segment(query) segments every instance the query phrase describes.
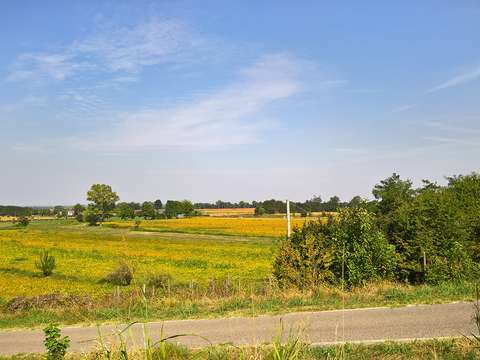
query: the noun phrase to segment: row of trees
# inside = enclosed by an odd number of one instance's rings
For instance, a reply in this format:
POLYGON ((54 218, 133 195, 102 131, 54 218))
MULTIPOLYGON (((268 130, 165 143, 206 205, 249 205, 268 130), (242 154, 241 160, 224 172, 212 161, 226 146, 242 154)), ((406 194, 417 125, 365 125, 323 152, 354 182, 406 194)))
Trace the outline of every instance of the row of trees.
POLYGON ((91 201, 86 208, 80 204, 76 204, 74 207, 77 220, 83 222, 87 222, 91 225, 95 225, 98 221, 101 227, 103 221, 114 213, 123 219, 129 218, 133 219, 140 216, 146 219, 156 219, 177 218, 179 215, 188 216, 195 214, 195 209, 193 204, 189 200, 177 201, 169 200, 165 205, 165 210, 161 212, 157 211, 164 207, 160 199, 153 202, 145 201, 139 206, 135 203, 128 203, 124 202, 116 204, 120 199, 118 195, 113 191, 109 185, 101 184, 94 184, 87 193, 87 201, 91 201))
MULTIPOLYGON (((341 202, 339 196, 333 196, 327 202, 322 202, 321 196, 313 195, 312 199, 301 202, 291 202, 291 212, 300 212, 304 211, 309 212, 335 212, 339 208, 352 208, 362 203, 362 198, 358 195, 354 197, 348 202, 341 202)), ((286 213, 286 202, 273 199, 261 202, 255 201, 250 202, 241 201, 237 203, 225 202, 219 200, 215 203, 195 203, 194 205, 195 209, 217 209, 230 208, 230 209, 258 207, 264 209, 264 213, 269 214, 286 213)))
MULTIPOLYGON (((256 215, 286 213, 286 202, 273 199, 261 202, 255 201, 251 203, 244 201, 238 203, 224 202, 219 200, 215 203, 198 203, 192 204, 188 199, 181 202, 186 206, 186 210, 180 211, 179 202, 171 201, 169 206, 165 205, 165 215, 159 214, 159 211, 163 209, 164 205, 160 199, 158 199, 152 202, 146 201, 142 203, 136 202, 121 202, 115 205, 115 213, 123 219, 142 217, 146 219, 166 218, 181 214, 187 216, 194 213, 196 209, 239 208, 247 208, 256 207, 256 215), (189 203, 185 205, 185 201, 189 203)), ((329 201, 323 203, 320 196, 313 195, 313 198, 304 202, 291 202, 291 209, 292 213, 313 212, 333 212, 338 208, 353 207, 361 203, 362 199, 357 195, 349 202, 341 202, 337 196, 331 197, 329 201)), ((67 210, 71 210, 72 208, 61 206, 54 206, 53 209, 28 207, 8 206, 0 206, 0 216, 16 216, 22 213, 25 209, 29 210, 31 215, 50 216, 55 216, 61 218, 67 218, 67 210)), ((87 207, 78 203, 73 208, 73 214, 79 221, 83 221, 83 212, 87 210, 87 207)), ((90 189, 87 195, 87 201, 95 192, 104 191, 100 188, 107 185, 96 184, 96 189, 90 189)), ((111 188, 106 191, 112 191, 111 188)))
POLYGON ((330 216, 327 222, 311 221, 293 229, 292 236, 284 242, 276 259, 274 273, 281 283, 303 287, 323 281, 336 282, 343 278, 347 284, 355 285, 371 279, 388 278, 413 283, 424 282, 435 283, 476 278, 480 275, 480 175, 476 173, 450 177, 445 187, 425 180, 422 188, 414 189, 410 180, 401 180, 397 173, 375 185, 372 192, 378 203, 363 203, 353 208, 339 209, 339 217, 330 216))

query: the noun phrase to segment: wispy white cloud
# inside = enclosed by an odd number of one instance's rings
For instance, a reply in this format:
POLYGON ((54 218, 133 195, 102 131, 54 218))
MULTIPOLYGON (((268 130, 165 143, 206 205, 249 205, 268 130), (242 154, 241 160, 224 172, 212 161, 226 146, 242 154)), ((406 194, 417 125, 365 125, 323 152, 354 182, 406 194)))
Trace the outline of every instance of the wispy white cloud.
POLYGON ((97 87, 102 88, 107 88, 123 86, 124 85, 132 82, 136 82, 140 81, 140 77, 128 76, 122 76, 124 77, 119 77, 108 80, 102 81, 97 85, 97 87))
POLYGON ((402 105, 404 106, 400 106, 393 109, 388 112, 387 115, 392 115, 392 114, 407 110, 414 107, 414 105, 402 105))
POLYGON ((57 54, 39 53, 28 53, 20 55, 12 66, 12 73, 7 77, 7 81, 33 80, 38 82, 49 80, 61 81, 81 71, 126 72, 137 72, 143 67, 170 61, 186 61, 194 58, 195 49, 203 48, 205 41, 192 33, 188 27, 177 21, 152 21, 147 23, 142 23, 133 28, 117 27, 91 35, 82 40, 76 40, 57 54))
POLYGON ((428 140, 432 140, 438 142, 440 142, 452 144, 458 144, 471 146, 478 147, 478 139, 459 139, 450 137, 430 136, 424 136, 423 139, 428 140))
POLYGON ((466 82, 470 81, 480 76, 480 66, 479 68, 459 76, 455 77, 452 79, 440 85, 430 89, 425 92, 427 93, 432 92, 446 88, 453 86, 459 85, 466 82))
POLYGON ((9 112, 17 110, 22 108, 26 108, 34 106, 46 106, 47 98, 43 97, 30 96, 28 97, 15 103, 8 104, 6 105, 0 106, 0 110, 4 112, 9 112))
POLYGON ((160 22, 154 21, 143 24, 139 24, 135 29, 121 28, 116 28, 106 32, 93 35, 81 41, 75 41, 69 49, 69 51, 75 54, 81 54, 90 55, 98 60, 104 69, 114 72, 119 70, 136 71, 143 66, 155 65, 161 62, 172 60, 172 56, 181 52, 184 53, 193 47, 198 46, 203 42, 191 33, 184 24, 174 20, 160 22))
POLYGON ((73 140, 78 146, 94 149, 112 151, 155 149, 179 151, 192 150, 218 150, 261 141, 260 134, 264 131, 276 128, 275 122, 257 118, 260 110, 272 102, 292 96, 301 90, 302 83, 298 79, 307 63, 285 54, 274 54, 267 56, 253 66, 240 72, 240 80, 225 89, 203 96, 189 104, 183 104, 169 110, 146 110, 135 113, 119 114, 117 125, 95 138, 73 140))
POLYGON ((443 130, 450 132, 458 132, 471 134, 474 133, 480 133, 480 130, 477 129, 458 126, 448 125, 441 122, 432 121, 426 120, 418 120, 416 121, 412 121, 412 122, 421 124, 425 126, 438 129, 443 130))
POLYGON ((91 69, 94 65, 84 62, 83 63, 72 61, 73 57, 72 55, 62 54, 46 54, 42 53, 36 54, 27 53, 19 56, 19 57, 13 65, 13 70, 6 80, 11 81, 31 80, 38 82, 46 79, 59 80, 64 80, 67 76, 71 75, 80 70, 91 69))

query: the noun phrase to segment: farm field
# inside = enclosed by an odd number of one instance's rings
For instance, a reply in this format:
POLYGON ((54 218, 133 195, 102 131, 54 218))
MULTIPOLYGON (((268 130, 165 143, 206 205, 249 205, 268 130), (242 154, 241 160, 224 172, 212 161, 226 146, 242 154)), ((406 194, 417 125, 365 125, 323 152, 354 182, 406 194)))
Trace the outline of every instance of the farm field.
POLYGON ((163 272, 171 274, 177 282, 188 282, 193 278, 195 282, 206 283, 212 278, 223 279, 228 275, 234 278, 240 277, 246 281, 255 281, 268 276, 273 256, 270 243, 206 241, 195 240, 138 238, 107 235, 94 235, 52 231, 26 230, 0 230, 0 294, 5 300, 17 296, 27 297, 52 292, 65 292, 71 294, 82 294, 89 291, 93 297, 100 297, 112 292, 114 285, 98 283, 123 260, 131 261, 137 269, 134 282, 140 284, 149 272, 163 272), (35 266, 35 262, 42 250, 48 250, 57 260, 57 268, 52 276, 47 278, 40 276, 40 272, 35 266))
MULTIPOLYGON (((140 227, 141 230, 164 232, 171 232, 195 234, 223 235, 232 236, 255 237, 280 238, 286 236, 286 220, 281 218, 277 219, 267 218, 245 218, 241 219, 235 218, 218 218, 200 217, 198 218, 162 220, 142 220, 140 227)), ((110 221, 105 223, 110 226, 114 226, 126 228, 132 228, 134 225, 134 221, 110 221)), ((300 226, 307 220, 303 219, 291 219, 291 224, 292 230, 295 225, 300 226)))

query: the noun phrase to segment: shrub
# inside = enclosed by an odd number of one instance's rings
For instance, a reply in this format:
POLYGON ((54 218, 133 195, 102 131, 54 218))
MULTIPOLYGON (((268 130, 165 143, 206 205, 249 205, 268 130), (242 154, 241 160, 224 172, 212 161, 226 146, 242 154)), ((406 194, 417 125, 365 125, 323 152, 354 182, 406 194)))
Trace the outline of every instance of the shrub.
POLYGON ((44 276, 48 276, 52 275, 53 271, 56 267, 55 260, 54 256, 52 255, 47 251, 42 251, 39 257, 39 258, 38 262, 36 259, 35 264, 36 268, 40 270, 43 274, 44 276))
POLYGON ((442 253, 443 256, 438 255, 433 257, 430 261, 430 265, 427 267, 426 282, 434 285, 446 282, 459 282, 478 278, 479 272, 479 264, 472 261, 472 260, 459 242, 454 242, 453 246, 442 253))
POLYGON ((360 207, 350 209, 341 209, 339 212, 339 225, 333 234, 335 258, 333 262, 334 267, 333 271, 339 278, 342 274, 342 268, 344 260, 344 279, 348 285, 359 285, 368 280, 378 278, 386 279, 392 277, 397 264, 395 250, 395 246, 389 245, 384 235, 375 228, 372 214, 360 207))
POLYGON ((265 209, 262 207, 261 206, 257 206, 254 211, 254 215, 257 216, 261 216, 265 214, 265 209))
POLYGON ((18 220, 18 224, 23 227, 25 227, 29 225, 31 213, 29 209, 25 209, 19 217, 18 220))
POLYGON ((170 274, 162 271, 163 272, 159 272, 153 273, 152 272, 148 273, 146 280, 146 284, 149 286, 155 286, 153 287, 158 288, 162 287, 165 288, 169 281, 170 281, 171 284, 174 280, 174 276, 170 274))
POLYGON ((133 279, 135 271, 133 264, 125 262, 122 262, 117 268, 107 275, 106 280, 111 283, 115 285, 124 285, 128 286, 133 279))
POLYGON ((100 217, 96 214, 88 210, 83 212, 83 220, 88 223, 89 226, 95 226, 100 219, 100 217))
POLYGON ((384 236, 374 228, 371 214, 362 208, 358 207, 352 209, 341 209, 337 220, 330 216, 326 222, 320 220, 305 222, 302 228, 294 227, 292 236, 283 243, 274 265, 274 274, 282 285, 293 285, 299 288, 303 288, 317 284, 323 281, 337 282, 343 278, 347 285, 358 285, 370 279, 391 278, 396 266, 395 246, 388 244, 384 236))
POLYGON ((336 225, 336 221, 330 216, 327 222, 317 221, 311 221, 305 222, 301 228, 297 226, 294 227, 291 237, 283 242, 274 264, 274 275, 282 286, 287 286, 292 285, 298 288, 304 288, 313 286, 323 281, 334 281, 334 275, 329 269, 333 257, 333 253, 331 243, 332 235, 332 231, 336 225))

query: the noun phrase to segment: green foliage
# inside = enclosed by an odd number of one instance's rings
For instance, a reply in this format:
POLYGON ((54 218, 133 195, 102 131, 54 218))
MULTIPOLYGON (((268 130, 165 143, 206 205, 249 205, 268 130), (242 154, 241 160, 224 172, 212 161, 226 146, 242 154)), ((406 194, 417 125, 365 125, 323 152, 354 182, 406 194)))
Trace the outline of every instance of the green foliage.
POLYGON ((87 190, 87 201, 91 201, 92 203, 88 205, 87 212, 97 215, 101 226, 104 219, 111 215, 115 210, 115 203, 120 199, 117 195, 111 188, 109 185, 101 184, 94 184, 88 192, 87 190))
POLYGON ((0 216, 16 216, 21 213, 28 208, 24 207, 14 206, 10 205, 6 206, 0 205, 0 216))
POLYGON ((344 272, 344 281, 350 285, 359 285, 368 280, 377 279, 386 279, 391 278, 396 267, 396 263, 395 246, 389 245, 383 234, 375 228, 372 214, 360 207, 350 209, 340 209, 338 227, 334 230, 333 235, 334 259, 332 263, 332 269, 338 278, 344 272))
POLYGON ((168 200, 165 206, 165 210, 164 212, 166 217, 170 219, 175 218, 180 214, 183 213, 183 207, 181 202, 180 201, 168 200))
POLYGON ((415 194, 415 190, 412 189, 412 182, 409 180, 404 181, 400 180, 400 176, 394 173, 391 177, 381 181, 379 185, 375 185, 372 193, 376 199, 381 199, 379 206, 380 213, 386 214, 390 213, 399 207, 404 203, 409 201, 415 194))
POLYGON ((188 200, 184 199, 182 202, 183 209, 183 213, 185 216, 189 216, 192 215, 195 210, 195 208, 192 202, 188 200))
POLYGON ((153 203, 148 201, 144 201, 146 202, 143 202, 141 210, 142 212, 142 216, 146 219, 144 220, 151 219, 155 219, 156 211, 153 203))
POLYGON ((123 220, 124 220, 128 218, 134 219, 135 217, 135 210, 128 204, 124 202, 119 204, 118 203, 117 214, 123 220))
POLYGON ((76 215, 81 214, 86 210, 86 207, 78 203, 76 204, 75 204, 73 208, 74 212, 74 216, 78 216, 76 215))
POLYGON ((46 360, 56 360, 63 359, 66 354, 67 349, 71 346, 69 344, 68 335, 60 340, 60 329, 58 328, 58 324, 51 324, 43 329, 45 336, 44 344, 48 351, 47 355, 46 360))
POLYGON ((426 282, 432 284, 437 284, 445 282, 451 282, 462 281, 474 278, 478 278, 480 274, 479 264, 473 262, 472 260, 459 242, 454 242, 452 247, 443 250, 441 254, 432 257, 426 273, 426 282))
POLYGON ((330 215, 327 222, 317 221, 313 221, 305 222, 302 227, 294 227, 291 237, 283 242, 274 264, 274 269, 273 273, 281 285, 285 286, 292 285, 299 288, 304 288, 313 286, 323 281, 333 281, 334 275, 330 269, 333 256, 332 245, 332 238, 333 232, 337 224, 335 220, 330 215))
POLYGON ((30 223, 30 219, 31 213, 30 209, 27 208, 23 210, 21 214, 18 218, 18 225, 25 227, 30 223))
MULTIPOLYGON (((95 226, 99 220, 99 215, 94 212, 87 210, 85 211, 84 211, 82 215, 83 221, 88 223, 89 226, 95 226)), ((78 221, 78 218, 77 219, 78 221)))
POLYGON ((283 243, 274 265, 274 274, 282 285, 293 285, 299 288, 312 286, 324 281, 337 282, 343 278, 348 285, 358 285, 373 279, 387 279, 392 277, 396 264, 395 247, 388 244, 382 233, 375 229, 371 213, 360 207, 352 209, 341 209, 337 220, 329 216, 327 222, 319 221, 305 222, 302 228, 294 227, 292 236, 283 243))
POLYGON ((159 210, 162 209, 163 205, 161 200, 159 199, 158 199, 153 202, 153 203, 155 210, 159 210))
POLYGON ((281 344, 280 340, 283 328, 283 319, 280 319, 276 337, 273 343, 273 349, 274 347, 273 356, 273 360, 293 360, 297 359, 297 356, 301 350, 306 350, 307 344, 301 342, 300 339, 301 333, 294 335, 292 332, 292 327, 290 330, 289 339, 286 344, 281 344))
POLYGON ((265 214, 265 209, 259 205, 255 207, 254 214, 256 216, 261 216, 265 214))
POLYGON ((264 201, 262 206, 265 210, 266 215, 267 214, 274 214, 281 213, 285 214, 286 212, 286 203, 278 200, 272 199, 273 200, 264 201))
MULTIPOLYGON (((449 185, 441 187, 424 180, 424 187, 416 190, 411 190, 411 181, 401 181, 397 175, 382 182, 382 184, 389 184, 390 193, 386 194, 385 185, 382 199, 378 205, 380 211, 376 219, 376 224, 391 244, 395 245, 398 256, 398 265, 396 271, 396 275, 398 279, 415 283, 427 280, 431 282, 448 281, 454 281, 473 278, 477 272, 475 263, 466 259, 478 261, 480 257, 480 225, 480 218, 478 212, 480 205, 480 177, 478 173, 473 173, 469 175, 449 178, 449 185), (424 251, 427 258, 427 279, 423 267, 423 255, 424 251)), ((381 187, 377 185, 377 190, 381 187)))
POLYGON ((167 217, 164 212, 157 212, 155 218, 156 219, 167 219, 167 217))
POLYGON ((136 270, 132 263, 124 261, 114 270, 106 276, 106 280, 111 283, 115 285, 124 285, 129 286, 132 280, 133 280, 134 276, 136 270))
POLYGON ((47 277, 48 276, 52 275, 53 271, 56 267, 56 261, 54 256, 52 255, 47 251, 42 251, 39 257, 38 262, 36 259, 35 264, 36 268, 42 271, 43 275, 47 277))
POLYGON ((134 229, 138 229, 139 228, 142 221, 140 220, 135 220, 134 223, 134 229))
POLYGON ((192 214, 195 210, 194 205, 188 200, 178 201, 168 200, 165 206, 165 210, 164 213, 165 217, 171 219, 179 217, 177 216, 183 214, 184 216, 188 216, 192 214))
POLYGON ((333 212, 337 211, 338 207, 340 207, 341 203, 340 204, 340 199, 338 196, 334 196, 330 198, 330 200, 323 204, 323 211, 333 212))

